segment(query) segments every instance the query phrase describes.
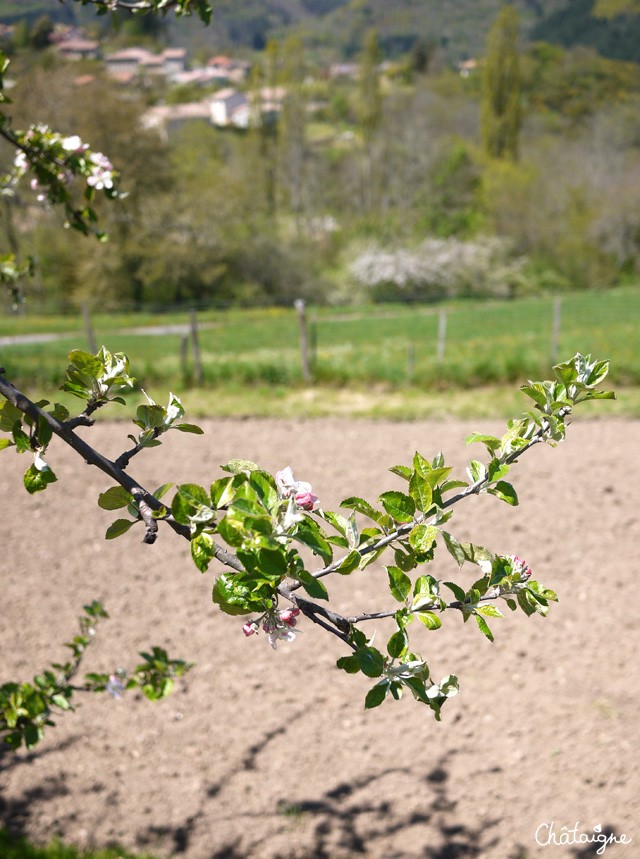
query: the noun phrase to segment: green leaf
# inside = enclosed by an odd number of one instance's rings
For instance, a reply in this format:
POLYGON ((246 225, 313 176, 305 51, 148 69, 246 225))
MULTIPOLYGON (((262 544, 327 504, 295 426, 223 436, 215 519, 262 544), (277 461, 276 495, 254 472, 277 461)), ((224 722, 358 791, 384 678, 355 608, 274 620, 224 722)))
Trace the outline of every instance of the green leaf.
POLYGON ((357 674, 360 670, 360 666, 355 654, 350 656, 342 657, 337 660, 336 664, 338 668, 344 670, 350 674, 357 674))
POLYGON ((116 519, 108 528, 104 537, 109 540, 117 538, 128 531, 135 523, 134 521, 125 519, 116 519))
POLYGON ((4 439, 0 439, 0 450, 2 450, 14 444, 14 443, 11 439, 3 438, 4 439))
POLYGON ((322 582, 305 570, 300 570, 296 572, 296 576, 309 596, 315 599, 321 599, 328 600, 329 596, 326 588, 322 582))
POLYGON ((204 488, 195 484, 183 484, 178 486, 172 502, 172 515, 179 524, 188 525, 192 523, 203 523, 211 521, 214 517, 214 512, 211 507, 210 497, 204 488))
POLYGON ((339 506, 349 508, 361 513, 379 524, 380 520, 385 518, 381 512, 374 509, 368 502, 361 498, 357 497, 350 497, 343 500, 339 506))
POLYGON ((221 466, 222 470, 235 475, 242 473, 249 473, 260 468, 252 461, 241 459, 230 459, 225 465, 221 466))
POLYGON ((394 658, 401 658, 408 648, 409 643, 407 634, 404 629, 399 629, 390 636, 387 646, 387 650, 390 656, 394 658))
POLYGON ((226 506, 232 501, 235 489, 233 485, 233 478, 228 477, 218 479, 212 483, 210 492, 212 504, 215 509, 219 509, 224 506, 226 506))
POLYGON ((304 521, 299 524, 293 537, 304 544, 312 550, 314 554, 319 555, 327 565, 331 562, 333 555, 332 548, 323 534, 318 524, 307 517, 304 521))
POLYGON ((477 443, 483 443, 490 454, 492 454, 501 447, 501 440, 496 437, 476 432, 475 432, 466 437, 466 444, 477 443))
POLYGON ((390 591, 392 596, 399 602, 405 602, 409 595, 411 590, 411 580, 398 566, 387 566, 386 569, 388 574, 390 591))
POLYGON ((447 549, 451 555, 456 561, 460 568, 467 559, 463 545, 451 534, 443 530, 441 533, 447 549))
POLYGON ((409 543, 417 554, 424 554, 430 550, 434 543, 438 534, 438 530, 435 526, 431 525, 420 524, 413 528, 409 535, 409 543))
POLYGON ((224 541, 230 546, 236 548, 240 547, 244 540, 244 530, 240 524, 234 518, 227 516, 217 523, 216 530, 224 541))
POLYGON ((268 576, 279 578, 287 574, 287 560, 284 554, 285 547, 283 546, 281 551, 273 549, 262 548, 258 552, 258 564, 260 572, 268 576))
POLYGON ((453 592, 456 598, 460 602, 464 602, 466 595, 464 589, 455 583, 451 582, 443 582, 443 584, 453 592))
POLYGON ((120 485, 111 487, 107 490, 99 495, 98 502, 99 507, 106 510, 113 510, 128 506, 133 500, 133 496, 120 485))
POLYGON ((378 677, 382 675, 384 668, 384 658, 381 652, 375 648, 370 646, 366 646, 357 650, 355 655, 361 671, 368 677, 378 677))
POLYGON ((504 501, 511 506, 517 506, 519 502, 515 488, 509 483, 505 481, 499 481, 495 486, 488 489, 488 493, 493 495, 504 501))
POLYGON ((415 502, 417 509, 425 513, 428 511, 432 504, 433 494, 432 488, 428 481, 419 472, 414 472, 410 478, 409 487, 409 493, 415 502))
POLYGON ((194 434, 204 434, 204 430, 198 426, 193 424, 187 423, 183 423, 181 424, 173 425, 173 429, 183 432, 194 434))
POLYGON ((372 709, 380 705, 384 700, 390 688, 390 682, 386 679, 375 685, 367 694, 365 700, 365 709, 372 709))
POLYGON ((346 556, 336 571, 343 575, 348 575, 359 567, 361 557, 359 552, 354 549, 346 556))
POLYGON ((207 571, 210 562, 214 556, 215 548, 215 544, 212 535, 206 531, 202 531, 191 538, 190 545, 192 558, 197 568, 203 573, 207 571))
POLYGON ((73 368, 78 371, 83 373, 92 378, 98 378, 103 375, 104 368, 101 360, 97 357, 87 352, 80 350, 74 350, 68 354, 69 361, 73 368))
POLYGON ((23 430, 20 423, 18 421, 13 428, 12 432, 13 440, 19 453, 32 452, 30 437, 23 430))
POLYGON ((394 521, 404 523, 409 523, 414 521, 414 516, 416 508, 415 502, 412 497, 398 491, 388 491, 379 496, 379 499, 387 513, 392 517, 394 521))
POLYGON ((279 500, 275 481, 273 477, 266 472, 256 469, 250 474, 249 481, 254 487, 260 499, 266 508, 270 511, 277 505, 279 500))
POLYGON ((488 625, 484 619, 480 615, 476 614, 474 616, 480 630, 492 643, 494 638, 492 633, 488 625))
POLYGON ((11 432, 17 423, 20 424, 23 414, 18 408, 8 401, 5 401, 0 407, 0 431, 11 432))
POLYGON ((494 605, 484 604, 486 605, 480 605, 475 608, 476 613, 486 616, 502 618, 504 616, 498 607, 494 605))
POLYGON ((71 709, 71 705, 68 699, 63 695, 59 693, 52 695, 51 699, 52 703, 61 709, 67 711, 71 709))
POLYGON ((232 615, 243 615, 266 608, 264 599, 253 597, 244 577, 235 573, 223 573, 214 583, 212 591, 212 600, 226 613, 232 615))
POLYGON ((442 626, 442 621, 440 617, 432 612, 417 612, 418 619, 430 630, 436 630, 442 626))
POLYGON ((389 468, 391 472, 396 474, 404 479, 408 481, 410 480, 413 473, 414 473, 412 469, 406 466, 400 465, 389 468))
POLYGON ((30 495, 40 491, 45 490, 48 485, 58 480, 53 471, 47 466, 39 470, 35 465, 31 465, 26 471, 23 478, 25 487, 30 495))

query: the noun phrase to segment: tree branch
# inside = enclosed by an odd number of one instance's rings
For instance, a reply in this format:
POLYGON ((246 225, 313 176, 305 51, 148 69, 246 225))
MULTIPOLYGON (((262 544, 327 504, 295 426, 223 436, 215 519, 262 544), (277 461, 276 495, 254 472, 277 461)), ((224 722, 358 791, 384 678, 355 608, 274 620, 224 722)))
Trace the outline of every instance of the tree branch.
MULTIPOLYGON (((426 521, 423 513, 414 522, 401 525, 397 529, 374 542, 355 549, 362 557, 385 547, 404 536, 408 535, 416 525, 426 521)), ((447 509, 468 496, 481 492, 490 482, 489 474, 487 474, 442 503, 442 510, 447 509)), ((510 453, 502 462, 507 465, 511 465, 524 453, 537 444, 545 440, 545 435, 550 428, 546 420, 536 431, 530 441, 523 447, 510 453)), ((345 555, 313 574, 315 578, 321 578, 337 571, 348 556, 345 555)), ((563 417, 572 410, 568 406, 559 411, 558 416, 563 417)), ((432 524, 436 521, 434 517, 425 524, 432 524)), ((301 587, 299 582, 292 590, 301 587)))
MULTIPOLYGON (((147 526, 145 542, 154 542, 148 538, 157 525, 150 512, 147 519, 145 511, 163 512, 167 509, 164 504, 114 462, 108 459, 75 434, 73 427, 68 426, 70 422, 61 422, 37 406, 0 374, 0 393, 20 411, 37 422, 43 419, 49 425, 53 433, 67 444, 89 464, 95 466, 110 477, 132 495, 138 503, 141 517, 147 526)), ((219 545, 215 544, 214 556, 223 564, 239 572, 243 571, 243 567, 238 558, 219 545)), ((169 514, 161 517, 177 534, 190 541, 191 535, 189 527, 181 524, 169 514)))

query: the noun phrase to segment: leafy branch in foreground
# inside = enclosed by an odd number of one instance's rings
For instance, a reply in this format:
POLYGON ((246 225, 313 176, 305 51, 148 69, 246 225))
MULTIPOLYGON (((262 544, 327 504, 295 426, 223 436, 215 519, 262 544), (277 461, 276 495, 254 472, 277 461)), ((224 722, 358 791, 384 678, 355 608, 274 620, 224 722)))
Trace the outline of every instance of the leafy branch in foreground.
POLYGON ((95 638, 98 623, 109 616, 99 601, 84 606, 84 613, 79 619, 79 631, 65 646, 71 650, 71 658, 63 663, 53 663, 50 668, 35 676, 32 682, 0 684, 0 736, 15 750, 23 744, 30 749, 42 739, 46 727, 54 726, 53 715, 75 709, 72 700, 76 692, 106 692, 119 699, 125 691, 137 688, 150 700, 158 700, 171 693, 174 677, 182 676, 192 666, 181 660, 172 660, 162 648, 154 647, 151 654, 140 653, 143 661, 130 671, 120 668, 108 674, 88 673, 80 684, 74 682, 87 650, 95 638))
POLYGON ((107 538, 119 537, 141 520, 145 527, 144 542, 154 542, 161 521, 190 542, 192 562, 204 574, 214 559, 225 567, 213 579, 212 599, 227 615, 252 616, 242 627, 247 637, 264 631, 272 647, 294 640, 300 614, 338 638, 350 651, 336 662, 340 669, 376 680, 365 699, 366 708, 376 707, 389 695, 397 700, 406 689, 440 719, 441 706, 458 692, 458 678, 452 673, 435 682, 426 661, 414 647, 416 627, 427 634, 441 628, 446 611, 461 614, 465 623, 472 617, 483 635, 494 641, 488 619, 504 617, 500 605, 545 617, 557 595, 533 578, 530 567, 517 556, 458 541, 449 528, 454 506, 471 495, 488 494, 512 506, 518 505, 517 492, 506 476, 521 457, 539 443, 555 445, 565 438, 568 417, 581 401, 614 398, 611 392, 596 390, 608 373, 608 362, 577 354, 572 360, 554 367, 555 380, 527 383, 521 387, 533 404, 519 419, 509 421, 502 437, 473 432, 466 441, 484 446, 486 457, 470 460, 465 477, 454 477, 441 452, 429 459, 417 451, 410 465, 396 465, 390 471, 404 483, 381 493, 374 504, 361 497, 348 497, 340 504, 348 514, 323 510, 309 483, 296 480, 290 466, 272 475, 247 460, 231 460, 208 487, 190 483, 176 486, 171 503, 161 500, 173 485, 168 483, 151 493, 125 471, 133 455, 159 443, 159 436, 170 429, 198 433, 198 427, 176 422, 184 415, 179 399, 172 394, 166 410, 152 401, 139 408, 134 422, 140 431, 132 448, 110 461, 74 433, 77 426, 92 426, 91 412, 133 387, 125 355, 112 355, 103 347, 97 356, 72 351, 65 388, 86 401, 85 410, 74 419, 57 404, 45 412, 48 402, 32 403, 0 375, 0 392, 8 399, 0 411, 0 429, 10 434, 0 445, 35 455, 24 479, 30 493, 45 489, 56 477, 43 457, 54 434, 116 482, 97 499, 103 509, 127 508, 131 519, 118 519, 107 529, 107 538), (392 605, 345 616, 328 608, 327 577, 365 572, 385 552, 392 553, 393 561, 384 566, 392 605), (450 555, 459 571, 467 564, 472 568, 471 581, 438 580, 425 569, 443 549, 450 555), (384 648, 380 650, 359 626, 374 621, 393 626, 384 648), (319 568, 310 570, 308 557, 318 558, 319 568))

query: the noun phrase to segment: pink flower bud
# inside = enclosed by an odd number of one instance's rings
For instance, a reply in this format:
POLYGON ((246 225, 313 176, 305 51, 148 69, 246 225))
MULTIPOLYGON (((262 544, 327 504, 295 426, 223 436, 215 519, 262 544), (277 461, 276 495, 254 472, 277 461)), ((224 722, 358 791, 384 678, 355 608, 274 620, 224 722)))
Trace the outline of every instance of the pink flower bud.
POLYGON ((256 631, 256 624, 252 622, 248 622, 243 625, 242 630, 245 636, 253 635, 256 631))
POLYGON ((295 501, 297 506, 305 510, 309 511, 313 510, 314 506, 318 501, 318 497, 308 490, 297 491, 295 495, 295 501))
POLYGON ((286 609, 280 612, 280 620, 284 623, 291 627, 296 626, 296 621, 294 611, 289 609, 286 609))

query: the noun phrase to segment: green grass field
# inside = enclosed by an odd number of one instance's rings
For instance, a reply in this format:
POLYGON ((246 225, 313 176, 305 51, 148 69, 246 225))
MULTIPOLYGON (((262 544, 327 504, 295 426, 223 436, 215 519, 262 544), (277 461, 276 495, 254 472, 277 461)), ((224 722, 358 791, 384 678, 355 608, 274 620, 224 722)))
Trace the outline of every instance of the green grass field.
POLYGON ((133 854, 118 848, 113 848, 95 851, 91 850, 84 851, 55 841, 46 847, 38 847, 25 839, 12 837, 6 830, 0 828, 0 859, 154 859, 150 854, 133 854))
MULTIPOLYGON (((194 402, 198 413, 267 414, 295 412, 304 414, 345 413, 416 416, 446 410, 446 399, 458 404, 447 411, 457 413, 470 409, 477 388, 514 388, 528 378, 549 378, 552 361, 554 298, 536 298, 514 301, 451 304, 446 307, 446 341, 443 361, 437 358, 440 306, 396 305, 308 310, 311 334, 316 343, 311 389, 302 378, 297 317, 293 309, 205 311, 198 314, 200 346, 203 360, 204 386, 184 397, 194 402), (432 404, 425 410, 425 397, 432 404)), ((556 359, 563 360, 578 351, 612 359, 611 385, 633 389, 640 381, 640 289, 628 288, 563 296, 556 359)), ((181 333, 148 336, 138 330, 153 325, 188 325, 187 313, 167 315, 96 315, 92 320, 98 342, 129 355, 133 373, 152 396, 169 389, 184 393, 193 387, 193 361, 190 354, 184 367, 181 362, 181 333)), ((0 319, 0 337, 55 332, 62 336, 53 342, 0 346, 0 363, 16 386, 50 396, 63 379, 67 353, 73 348, 87 348, 81 317, 26 317, 0 319)), ((628 395, 635 414, 637 396, 628 395)))

